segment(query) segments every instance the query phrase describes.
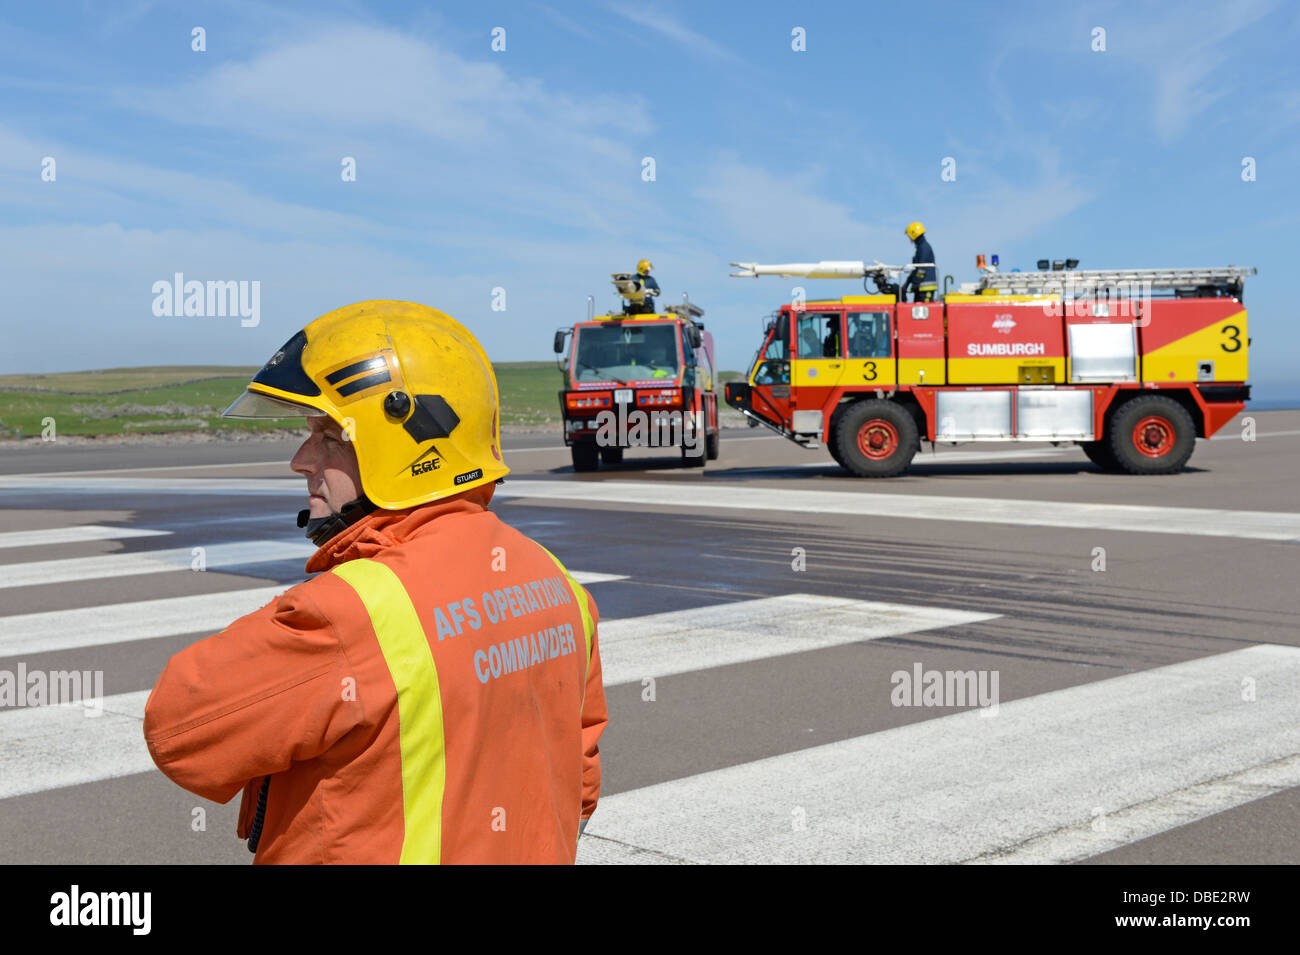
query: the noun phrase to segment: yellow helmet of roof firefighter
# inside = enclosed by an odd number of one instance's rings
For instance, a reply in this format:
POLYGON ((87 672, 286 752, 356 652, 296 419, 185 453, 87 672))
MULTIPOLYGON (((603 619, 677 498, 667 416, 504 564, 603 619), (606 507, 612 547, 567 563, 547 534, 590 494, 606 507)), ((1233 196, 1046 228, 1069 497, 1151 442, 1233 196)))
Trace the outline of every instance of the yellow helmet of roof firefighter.
POLYGON ((649 273, 653 270, 653 266, 650 260, 642 258, 637 264, 637 273, 641 275, 645 275, 649 273))
POLYGON ((913 221, 906 226, 905 231, 908 238, 914 241, 926 231, 922 223, 918 221, 913 221))
POLYGON ((416 303, 376 300, 350 305, 319 317, 295 334, 254 377, 243 394, 222 415, 228 418, 273 418, 326 415, 339 424, 355 445, 363 493, 378 507, 397 510, 440 499, 495 481, 509 473, 500 453, 498 386, 488 356, 468 329, 441 311, 416 303))

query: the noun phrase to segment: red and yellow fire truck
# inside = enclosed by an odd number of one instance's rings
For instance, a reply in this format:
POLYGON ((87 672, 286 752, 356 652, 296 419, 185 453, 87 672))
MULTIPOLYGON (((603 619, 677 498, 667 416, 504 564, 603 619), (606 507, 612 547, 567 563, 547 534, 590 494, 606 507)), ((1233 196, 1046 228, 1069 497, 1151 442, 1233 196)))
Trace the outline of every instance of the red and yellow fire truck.
POLYGON ((595 315, 555 334, 554 351, 563 354, 565 336, 573 335, 564 365, 565 387, 559 393, 565 439, 576 471, 587 471, 622 462, 625 447, 679 447, 683 466, 702 466, 719 455, 719 439, 713 338, 699 320, 704 311, 689 301, 654 312, 595 315))
POLYGON ((1161 475, 1183 468, 1198 438, 1212 436, 1244 408, 1249 396, 1247 315, 1241 299, 1245 276, 1257 274, 1253 268, 1093 271, 1000 272, 983 266, 980 280, 930 303, 899 302, 896 280, 908 267, 854 262, 779 264, 734 263, 737 277, 768 275, 814 278, 872 277, 883 293, 785 304, 770 319, 747 380, 726 385, 726 401, 751 419, 806 447, 826 446, 833 458, 853 475, 889 477, 907 470, 922 440, 938 443, 977 441, 1041 441, 1077 444, 1102 469, 1161 475))

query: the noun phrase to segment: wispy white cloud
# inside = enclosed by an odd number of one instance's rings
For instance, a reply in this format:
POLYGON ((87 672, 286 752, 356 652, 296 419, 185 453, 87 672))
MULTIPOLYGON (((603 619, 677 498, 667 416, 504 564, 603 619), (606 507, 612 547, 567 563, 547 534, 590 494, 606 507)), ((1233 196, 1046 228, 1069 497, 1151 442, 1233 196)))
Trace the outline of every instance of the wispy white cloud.
POLYGON ((226 179, 170 169, 157 164, 117 159, 58 141, 45 140, 40 142, 0 123, 0 184, 0 204, 41 209, 50 212, 79 209, 81 216, 95 223, 153 219, 186 220, 203 226, 230 225, 262 233, 287 235, 399 237, 400 231, 363 217, 282 200, 226 179), (56 180, 44 183, 40 177, 42 159, 47 156, 55 160, 56 180))
POLYGON ((1032 236, 1084 205, 1093 195, 1068 176, 1040 171, 1033 181, 1005 182, 986 175, 978 187, 956 190, 953 184, 936 184, 931 194, 918 193, 912 211, 851 203, 850 197, 828 196, 816 171, 777 175, 761 167, 732 157, 718 162, 694 195, 709 209, 703 220, 714 224, 709 237, 732 260, 782 259, 799 261, 877 259, 898 265, 911 259, 911 247, 902 232, 906 222, 919 215, 918 209, 935 210, 923 217, 946 269, 957 273, 956 262, 972 262, 975 252, 1009 245, 1032 236))
POLYGON ((1146 72, 1151 82, 1150 120, 1159 140, 1167 144, 1181 137, 1196 120, 1245 86, 1242 75, 1225 75, 1222 69, 1230 60, 1235 36, 1270 15, 1277 7, 1276 0, 1215 0, 1180 5, 1174 17, 1167 8, 1156 10, 1138 5, 1089 13, 1108 30, 1106 54, 1146 72))
MULTIPOLYGON (((423 38, 375 27, 335 25, 270 48, 246 60, 227 63, 176 89, 126 89, 116 93, 118 107, 141 111, 180 127, 199 127, 269 143, 285 161, 339 162, 339 156, 365 153, 370 162, 357 175, 375 174, 380 156, 385 177, 397 182, 419 182, 421 197, 462 205, 475 196, 482 215, 532 215, 568 227, 606 226, 634 213, 635 203, 627 189, 639 179, 641 151, 635 143, 647 141, 655 127, 643 101, 636 96, 578 95, 553 90, 532 76, 517 74, 500 63, 470 60, 423 38)), ((371 186, 384 195, 384 186, 371 178, 371 186)))
POLYGON ((651 31, 695 54, 711 59, 734 63, 741 62, 741 58, 711 38, 691 29, 659 7, 644 9, 625 3, 611 4, 609 9, 641 28, 651 31))
POLYGON ((191 83, 168 90, 122 90, 118 105, 152 110, 182 124, 215 125, 275 138, 346 131, 397 129, 419 133, 444 142, 501 143, 516 131, 554 139, 557 122, 559 135, 578 133, 584 142, 621 123, 647 123, 641 104, 612 96, 571 97, 548 90, 535 79, 517 77, 495 63, 469 60, 424 39, 381 28, 337 25, 272 48, 248 60, 224 64, 191 83))
POLYGON ((598 42, 601 36, 578 21, 562 13, 551 6, 535 2, 530 5, 540 11, 548 18, 564 29, 582 38, 592 42, 598 42))

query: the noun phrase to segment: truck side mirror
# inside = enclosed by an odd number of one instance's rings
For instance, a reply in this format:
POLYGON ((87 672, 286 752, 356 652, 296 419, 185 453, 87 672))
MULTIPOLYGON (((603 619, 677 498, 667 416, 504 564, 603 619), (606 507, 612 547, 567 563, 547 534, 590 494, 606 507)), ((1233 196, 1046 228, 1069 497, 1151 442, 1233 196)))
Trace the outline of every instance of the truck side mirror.
POLYGON ((553 345, 553 349, 556 354, 560 354, 564 351, 565 330, 560 330, 555 333, 553 345))
POLYGON ((695 325, 690 325, 688 333, 689 339, 693 349, 698 349, 702 346, 703 340, 702 332, 695 325))

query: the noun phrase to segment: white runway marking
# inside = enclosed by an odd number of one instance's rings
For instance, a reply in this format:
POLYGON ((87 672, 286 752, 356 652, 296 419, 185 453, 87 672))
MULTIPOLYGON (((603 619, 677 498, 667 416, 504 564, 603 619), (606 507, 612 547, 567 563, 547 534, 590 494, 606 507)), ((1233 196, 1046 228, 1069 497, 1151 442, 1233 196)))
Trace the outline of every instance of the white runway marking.
MULTIPOLYGON (((131 554, 116 554, 12 564, 0 566, 0 588, 10 588, 98 579, 192 570, 192 563, 196 558, 191 547, 184 547, 131 554)), ((304 562, 318 549, 307 541, 241 541, 237 542, 204 545, 204 559, 207 572, 223 571, 260 563, 299 559, 304 562)))
POLYGON ((21 475, 0 477, 0 491, 13 490, 40 491, 44 493, 107 494, 134 493, 151 494, 197 494, 214 496, 251 495, 292 496, 307 499, 304 479, 297 478, 104 478, 69 476, 44 476, 21 475))
MULTIPOLYGON (((690 493, 684 495, 679 482, 526 480, 510 480, 495 491, 497 499, 532 498, 580 504, 585 502, 654 505, 673 508, 742 509, 793 513, 804 512, 913 519, 1289 541, 1300 540, 1300 513, 1280 512, 905 494, 864 490, 833 491, 753 486, 722 481, 692 482, 690 493)), ((26 477, 0 478, 0 490, 70 491, 80 494, 115 493, 302 496, 301 482, 289 479, 158 479, 138 478, 30 480, 26 477)))
POLYGON ((682 673, 927 630, 994 619, 1000 615, 801 594, 794 594, 601 622, 598 627, 603 678, 607 687, 682 673))
MULTIPOLYGON (((602 622, 599 628, 606 686, 695 670, 988 619, 994 615, 803 595, 795 595, 602 622)), ((117 719, 85 717, 81 709, 44 708, 0 711, 0 797, 146 771, 152 767, 136 724, 132 730, 117 719)), ((275 597, 284 587, 252 590, 0 619, 0 655, 6 656, 205 630, 217 630, 275 597)), ((142 715, 147 692, 111 696, 109 708, 142 715)), ((589 578, 611 575, 575 574, 589 578)))
POLYGON ((1000 704, 997 716, 968 711, 602 798, 578 851, 582 861, 678 860, 714 863, 948 863, 1005 860, 1061 863, 1084 858, 1300 783, 1300 647, 1262 645, 1000 704), (1254 679, 1255 699, 1242 700, 1242 680, 1254 679))
POLYGON ((497 490, 497 498, 529 498, 562 502, 640 504, 680 509, 689 508, 777 511, 787 516, 810 512, 842 515, 1190 535, 1285 541, 1300 540, 1300 517, 1297 513, 943 496, 864 491, 831 491, 694 481, 688 494, 678 485, 665 482, 581 482, 521 480, 509 482, 497 490))
POLYGON ((289 588, 282 585, 267 587, 10 616, 0 618, 0 658, 166 637, 189 633, 217 633, 236 619, 258 609, 289 588))
POLYGON ((66 527, 36 530, 0 532, 0 549, 9 548, 46 546, 60 544, 147 537, 168 535, 169 531, 95 525, 75 525, 66 527))
POLYGON ((150 690, 104 697, 104 714, 91 718, 86 707, 79 704, 0 710, 0 799, 150 771, 155 768, 141 731, 144 709, 150 690))
POLYGON ((569 570, 571 576, 579 583, 585 586, 591 584, 617 581, 629 579, 627 575, 610 574, 594 572, 577 571, 569 570))
POLYGON ((1300 754, 1197 785, 1149 802, 1105 816, 1096 830, 1092 826, 1067 828, 1034 839, 1008 850, 974 859, 969 863, 1012 864, 1039 864, 1074 861, 1099 854, 1198 820, 1235 806, 1300 785, 1300 754))
MULTIPOLYGON (((266 587, 0 617, 0 658, 196 633, 217 633, 235 620, 262 607, 291 586, 287 584, 266 587)), ((627 579, 626 576, 577 571, 572 574, 583 586, 627 579)))
MULTIPOLYGON (((1256 438, 1264 437, 1287 436, 1293 436, 1300 435, 1300 430, 1285 430, 1283 431, 1259 432, 1255 433, 1256 438)), ((1226 434, 1220 433, 1211 437, 1210 440, 1243 440, 1240 433, 1236 434, 1226 434)))

